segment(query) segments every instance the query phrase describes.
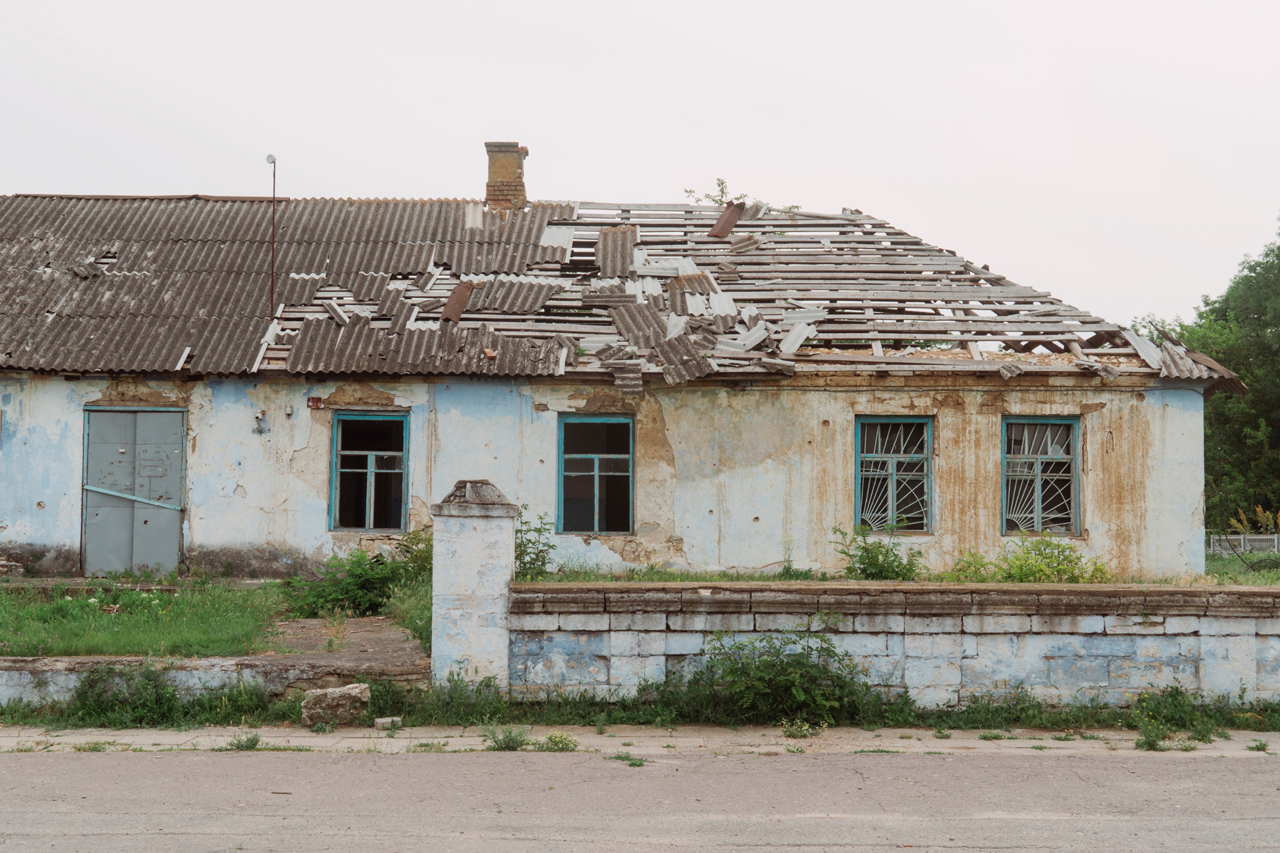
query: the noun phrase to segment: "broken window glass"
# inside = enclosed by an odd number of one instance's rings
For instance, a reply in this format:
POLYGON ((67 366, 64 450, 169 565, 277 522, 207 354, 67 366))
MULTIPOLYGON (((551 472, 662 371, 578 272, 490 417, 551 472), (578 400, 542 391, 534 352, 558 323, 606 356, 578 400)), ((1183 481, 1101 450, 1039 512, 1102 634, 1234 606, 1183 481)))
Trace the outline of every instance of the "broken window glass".
POLYGON ((567 418, 561 421, 561 494, 560 531, 566 533, 630 533, 632 528, 632 485, 633 463, 632 421, 625 418, 567 418))
POLYGON ((1076 423, 1072 421, 1050 420, 1010 420, 1005 422, 1004 467, 1004 535, 1026 532, 1076 533, 1076 470, 1077 458, 1076 423))
POLYGON ((858 477, 857 524, 883 531, 891 526, 898 530, 926 532, 930 526, 931 422, 921 419, 899 420, 877 420, 859 420, 857 454, 858 477))
POLYGON ((338 414, 336 420, 336 475, 333 496, 335 529, 404 529, 404 490, 405 422, 403 418, 376 418, 338 414))

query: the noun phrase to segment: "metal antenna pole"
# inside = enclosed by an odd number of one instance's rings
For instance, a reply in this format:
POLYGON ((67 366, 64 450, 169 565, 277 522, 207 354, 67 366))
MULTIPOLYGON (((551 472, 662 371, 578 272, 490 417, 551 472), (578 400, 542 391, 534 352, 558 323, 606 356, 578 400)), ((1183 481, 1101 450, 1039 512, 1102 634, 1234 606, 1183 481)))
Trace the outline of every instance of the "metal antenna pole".
POLYGON ((273 318, 275 310, 276 246, 276 163, 273 156, 271 163, 272 167, 272 192, 271 215, 271 260, 270 293, 269 316, 273 318))

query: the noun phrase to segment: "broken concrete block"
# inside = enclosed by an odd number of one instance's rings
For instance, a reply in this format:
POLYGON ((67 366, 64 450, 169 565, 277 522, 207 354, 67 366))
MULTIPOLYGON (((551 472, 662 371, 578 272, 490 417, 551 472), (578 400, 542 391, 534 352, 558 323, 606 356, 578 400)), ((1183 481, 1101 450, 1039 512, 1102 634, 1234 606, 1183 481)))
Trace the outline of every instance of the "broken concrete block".
POLYGON ((375 728, 379 730, 389 730, 402 727, 402 717, 391 717, 377 718, 375 721, 375 728))
POLYGON ((370 688, 368 684, 352 684, 344 687, 327 689, 310 690, 305 693, 301 711, 301 723, 304 728, 309 728, 319 723, 328 723, 332 725, 349 725, 355 723, 367 710, 370 699, 370 688))

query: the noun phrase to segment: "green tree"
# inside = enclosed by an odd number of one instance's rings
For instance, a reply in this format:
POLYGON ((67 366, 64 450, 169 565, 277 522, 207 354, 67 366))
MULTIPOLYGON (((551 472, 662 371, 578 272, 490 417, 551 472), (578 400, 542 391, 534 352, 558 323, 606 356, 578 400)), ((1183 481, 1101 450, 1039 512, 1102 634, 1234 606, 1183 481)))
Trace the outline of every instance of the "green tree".
POLYGON ((1240 507, 1252 516, 1251 508, 1259 504, 1273 511, 1280 509, 1280 240, 1267 245, 1259 257, 1245 259, 1225 293, 1215 298, 1204 297, 1193 322, 1174 321, 1165 328, 1188 347, 1203 352, 1237 373, 1250 390, 1247 395, 1215 394, 1205 405, 1206 524, 1212 529, 1224 529, 1240 507))

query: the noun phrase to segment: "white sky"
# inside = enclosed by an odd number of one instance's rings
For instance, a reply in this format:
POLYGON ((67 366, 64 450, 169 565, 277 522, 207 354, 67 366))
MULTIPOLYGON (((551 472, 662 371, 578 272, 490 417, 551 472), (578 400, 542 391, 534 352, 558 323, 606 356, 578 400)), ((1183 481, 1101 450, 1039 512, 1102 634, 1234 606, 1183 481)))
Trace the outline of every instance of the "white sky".
POLYGON ((269 195, 268 151, 278 155, 282 196, 484 197, 485 140, 517 140, 531 149, 525 175, 531 198, 679 203, 687 186, 710 190, 717 176, 757 198, 826 212, 856 207, 1024 283, 1120 323, 1142 313, 1190 315, 1201 294, 1222 292, 1241 259, 1275 238, 1280 202, 1280 3, 1082 2, 640 2, 238 3, 41 3, 0 0, 0 192, 269 195))

